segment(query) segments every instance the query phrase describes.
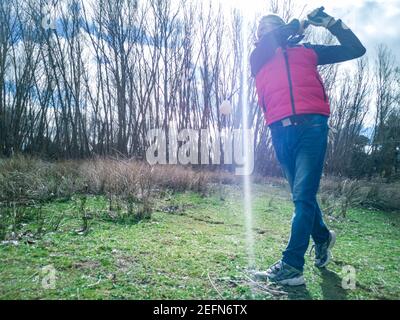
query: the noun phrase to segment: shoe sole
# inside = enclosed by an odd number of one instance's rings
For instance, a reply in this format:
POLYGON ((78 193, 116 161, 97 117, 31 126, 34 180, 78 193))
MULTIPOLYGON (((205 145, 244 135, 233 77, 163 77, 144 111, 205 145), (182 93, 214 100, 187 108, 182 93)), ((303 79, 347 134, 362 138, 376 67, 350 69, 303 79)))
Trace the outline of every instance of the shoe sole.
POLYGON ((305 280, 303 276, 302 276, 294 278, 279 281, 275 281, 271 279, 269 280, 273 283, 274 283, 287 286, 301 286, 305 284, 305 280))
POLYGON ((331 241, 329 246, 328 249, 328 257, 325 263, 319 266, 319 265, 316 267, 320 268, 324 268, 331 262, 332 254, 331 256, 331 251, 333 248, 336 242, 336 236, 335 232, 331 231, 330 233, 331 237, 331 241))

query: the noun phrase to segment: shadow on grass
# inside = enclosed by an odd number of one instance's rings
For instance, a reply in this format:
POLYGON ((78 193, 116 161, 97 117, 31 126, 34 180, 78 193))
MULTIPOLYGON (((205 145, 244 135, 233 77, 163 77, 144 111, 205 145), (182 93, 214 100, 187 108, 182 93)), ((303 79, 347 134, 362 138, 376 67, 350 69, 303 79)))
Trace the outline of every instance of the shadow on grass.
MULTIPOLYGON (((320 273, 322 281, 321 286, 323 298, 325 300, 347 300, 347 292, 342 287, 342 279, 335 273, 326 269, 321 269, 320 273)), ((285 292, 287 292, 288 298, 290 300, 313 300, 312 296, 305 285, 304 286, 294 287, 285 287, 285 292)))
POLYGON ((289 301, 290 300, 313 300, 313 299, 308 290, 305 284, 304 286, 294 287, 285 287, 285 291, 287 292, 289 301))
POLYGON ((347 294, 346 290, 342 288, 342 279, 335 273, 326 269, 321 269, 320 272, 322 280, 321 289, 322 287, 322 292, 324 300, 347 300, 347 294))

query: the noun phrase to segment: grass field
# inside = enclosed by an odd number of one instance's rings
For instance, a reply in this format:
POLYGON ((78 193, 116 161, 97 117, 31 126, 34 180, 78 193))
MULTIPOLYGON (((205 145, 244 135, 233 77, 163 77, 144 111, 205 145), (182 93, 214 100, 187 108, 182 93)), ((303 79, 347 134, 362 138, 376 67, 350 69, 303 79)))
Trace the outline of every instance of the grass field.
MULTIPOLYGON (((327 270, 321 271, 312 266, 312 257, 308 257, 305 270, 306 286, 293 289, 282 287, 268 287, 263 283, 255 283, 248 277, 245 241, 244 218, 242 214, 241 191, 238 187, 226 186, 221 193, 218 188, 207 197, 192 192, 167 194, 158 201, 151 219, 137 223, 109 218, 107 199, 100 197, 89 197, 85 206, 91 218, 88 232, 76 232, 81 228, 82 220, 77 216, 76 201, 52 202, 42 208, 49 220, 64 217, 57 232, 45 234, 41 240, 0 245, 0 299, 241 299, 400 299, 400 214, 357 209, 350 210, 346 219, 327 219, 329 226, 338 233, 338 243, 334 250, 334 260, 327 270), (356 269, 356 290, 346 290, 341 287, 346 265, 356 269), (55 287, 45 289, 42 284, 48 274, 45 266, 51 266, 55 271, 55 287)), ((285 190, 271 185, 255 185, 253 191, 253 204, 256 263, 259 269, 264 269, 279 259, 287 241, 293 207, 285 190)), ((33 221, 23 227, 28 231, 37 228, 33 221)))

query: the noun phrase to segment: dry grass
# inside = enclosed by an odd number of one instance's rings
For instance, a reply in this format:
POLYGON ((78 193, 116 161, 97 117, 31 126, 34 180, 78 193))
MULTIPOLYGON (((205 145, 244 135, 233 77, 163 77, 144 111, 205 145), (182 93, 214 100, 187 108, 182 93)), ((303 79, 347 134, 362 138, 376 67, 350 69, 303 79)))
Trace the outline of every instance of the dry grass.
MULTIPOLYGON (((108 216, 113 220, 135 222, 150 218, 158 199, 170 191, 194 191, 204 195, 212 190, 214 186, 224 183, 236 183, 236 177, 228 173, 213 172, 204 170, 200 171, 178 166, 151 166, 146 163, 128 160, 100 159, 95 159, 84 161, 47 162, 43 160, 19 156, 8 159, 0 159, 0 240, 13 240, 20 237, 19 229, 25 222, 35 220, 39 227, 34 237, 40 237, 42 233, 41 226, 47 218, 42 215, 41 207, 44 203, 57 199, 74 199, 76 206, 75 210, 82 219, 82 226, 81 233, 88 233, 90 220, 86 210, 86 201, 87 195, 98 195, 105 196, 109 202, 108 216)), ((47 230, 57 229, 58 221, 55 225, 47 230)))
POLYGON ((56 198, 65 197, 84 190, 84 182, 78 171, 77 164, 72 162, 56 163, 50 163, 40 160, 18 156, 13 158, 0 160, 0 202, 26 203, 32 201, 47 201, 56 198))
POLYGON ((400 183, 384 183, 381 181, 352 180, 346 179, 329 177, 331 178, 324 178, 321 183, 320 196, 323 208, 327 214, 331 214, 336 213, 342 216, 346 216, 347 210, 351 207, 355 207, 359 206, 388 211, 400 210, 400 183))
MULTIPOLYGON (((187 167, 166 165, 162 166, 151 166, 145 163, 131 160, 111 159, 94 159, 83 161, 48 162, 38 159, 20 156, 9 159, 0 159, 0 205, 35 204, 61 198, 69 199, 75 195, 83 195, 87 194, 104 195, 110 198, 117 197, 129 204, 131 209, 133 203, 138 204, 143 216, 147 216, 152 206, 151 202, 167 190, 176 191, 194 191, 203 194, 214 190, 213 185, 218 188, 220 184, 237 184, 242 178, 227 172, 200 170, 187 167)), ((324 178, 321 184, 321 198, 324 209, 329 213, 338 212, 345 217, 348 207, 357 206, 364 206, 386 210, 398 210, 400 206, 400 184, 387 184, 377 181, 363 181, 347 180, 336 178, 324 178)), ((281 186, 283 180, 267 178, 268 182, 281 186)), ((253 177, 253 182, 263 183, 264 178, 253 177)))
POLYGON ((9 159, 0 159, 0 202, 24 203, 31 201, 48 201, 54 198, 69 198, 77 194, 116 195, 138 201, 151 197, 155 194, 162 193, 167 189, 174 191, 191 191, 206 193, 212 185, 217 183, 228 184, 237 183, 238 179, 232 174, 225 172, 201 170, 197 170, 187 167, 166 165, 162 166, 151 166, 145 163, 131 160, 97 159, 81 161, 47 162, 42 160, 19 156, 9 159))

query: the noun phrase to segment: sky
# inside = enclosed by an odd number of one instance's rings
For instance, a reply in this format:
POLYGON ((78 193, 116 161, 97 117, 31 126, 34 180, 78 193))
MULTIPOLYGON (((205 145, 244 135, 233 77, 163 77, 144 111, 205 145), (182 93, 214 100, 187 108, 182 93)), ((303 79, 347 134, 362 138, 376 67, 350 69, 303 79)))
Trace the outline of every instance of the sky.
MULTIPOLYGON (((301 8, 306 4, 305 13, 310 11, 317 7, 324 6, 327 13, 338 19, 341 18, 356 34, 367 49, 368 56, 373 57, 377 46, 381 43, 385 44, 390 47, 400 64, 400 0, 322 0, 308 0, 306 1, 292 0, 295 5, 301 8)), ((214 0, 221 2, 226 8, 235 7, 241 9, 248 16, 262 15, 268 12, 269 0, 214 0)), ((305 16, 299 18, 305 18, 305 16)))

